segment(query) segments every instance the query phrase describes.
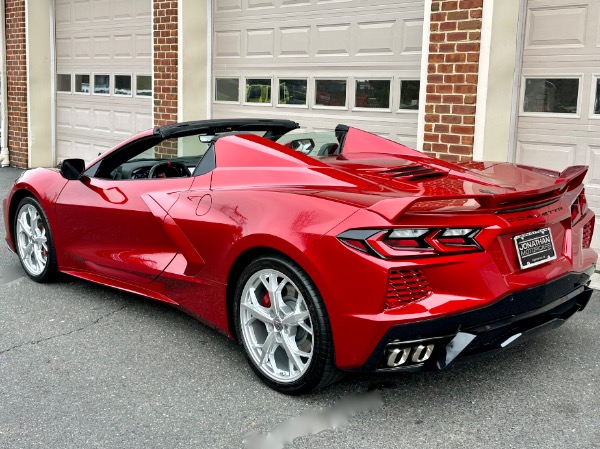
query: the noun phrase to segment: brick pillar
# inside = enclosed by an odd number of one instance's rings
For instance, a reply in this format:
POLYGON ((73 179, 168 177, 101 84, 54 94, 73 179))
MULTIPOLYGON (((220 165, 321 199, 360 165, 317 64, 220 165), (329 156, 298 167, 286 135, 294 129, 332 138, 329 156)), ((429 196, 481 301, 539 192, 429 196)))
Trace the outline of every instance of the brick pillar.
POLYGON ((153 18, 154 72, 153 76, 154 102, 154 126, 160 126, 177 122, 178 111, 177 99, 178 79, 178 2, 174 0, 153 0, 153 18))
POLYGON ((434 0, 432 6, 425 117, 424 153, 450 161, 467 161, 472 160, 475 125, 476 100, 479 65, 483 0, 434 0))
POLYGON ((28 167, 28 130, 27 107, 27 77, 26 56, 25 0, 5 0, 6 63, 7 85, 8 131, 8 144, 10 165, 24 168, 28 167))

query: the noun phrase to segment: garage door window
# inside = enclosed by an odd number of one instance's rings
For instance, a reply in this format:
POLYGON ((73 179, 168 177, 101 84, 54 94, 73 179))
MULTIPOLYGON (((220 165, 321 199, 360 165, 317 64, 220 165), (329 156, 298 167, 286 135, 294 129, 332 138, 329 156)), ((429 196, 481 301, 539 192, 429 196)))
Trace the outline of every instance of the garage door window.
POLYGON ((94 94, 98 94, 107 95, 110 93, 110 76, 102 74, 103 75, 94 75, 94 94))
POLYGON ((115 84, 114 91, 114 95, 127 96, 132 96, 132 79, 131 75, 115 75, 114 84, 115 84))
POLYGON ((247 78, 245 85, 245 103, 271 104, 271 79, 267 78, 247 78))
POLYGON ((57 91, 60 92, 67 93, 71 93, 71 75, 69 74, 58 74, 57 77, 57 91))
POLYGON ((82 93, 89 94, 90 92, 90 75, 86 74, 76 74, 75 77, 75 85, 74 92, 77 93, 82 93))
POLYGON ((235 78, 215 78, 215 101, 222 102, 232 102, 239 103, 239 79, 235 78))
POLYGON ((315 81, 315 104, 318 106, 347 108, 346 100, 347 94, 347 80, 339 80, 319 79, 315 81))
POLYGON ((278 105, 295 106, 307 106, 307 89, 308 81, 305 79, 279 79, 278 98, 278 105))
POLYGON ((417 111, 419 108, 420 80, 401 80, 400 85, 400 110, 417 111))
POLYGON ((136 96, 145 96, 149 97, 152 96, 152 77, 149 75, 136 75, 136 96))
POLYGON ((391 81, 387 80, 356 80, 355 87, 355 107, 358 108, 378 109, 389 110, 390 108, 390 91, 391 81))
POLYGON ((579 79, 559 78, 528 78, 525 82, 525 89, 523 105, 523 112, 528 113, 578 114, 579 79))

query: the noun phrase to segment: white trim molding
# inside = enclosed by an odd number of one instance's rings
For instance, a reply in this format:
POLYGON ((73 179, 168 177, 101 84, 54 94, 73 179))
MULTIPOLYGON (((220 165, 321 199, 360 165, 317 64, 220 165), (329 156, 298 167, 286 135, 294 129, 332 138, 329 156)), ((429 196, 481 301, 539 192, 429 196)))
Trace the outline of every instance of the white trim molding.
POLYGON ((7 92, 6 59, 6 43, 5 20, 5 3, 3 0, 0 4, 0 56, 1 60, 0 77, 0 86, 1 120, 0 139, 1 137, 0 152, 0 167, 6 167, 10 165, 9 161, 8 140, 8 115, 7 92))
POLYGON ((484 141, 486 122, 488 90, 490 61, 492 33, 492 24, 494 9, 494 0, 487 0, 483 2, 481 37, 479 65, 479 72, 477 89, 476 110, 474 139, 473 156, 473 160, 482 160, 484 157, 484 141))
POLYGON ((428 73, 429 50, 432 6, 432 0, 425 0, 424 7, 423 40, 422 46, 420 84, 417 136, 417 150, 423 151, 425 128, 425 111, 427 91, 428 73))
POLYGON ((518 49, 521 44, 514 37, 518 35, 522 4, 520 0, 486 0, 483 5, 478 85, 477 92, 473 160, 509 161, 511 141, 513 135, 513 96, 506 94, 515 90, 515 71, 520 69, 517 59, 518 49))

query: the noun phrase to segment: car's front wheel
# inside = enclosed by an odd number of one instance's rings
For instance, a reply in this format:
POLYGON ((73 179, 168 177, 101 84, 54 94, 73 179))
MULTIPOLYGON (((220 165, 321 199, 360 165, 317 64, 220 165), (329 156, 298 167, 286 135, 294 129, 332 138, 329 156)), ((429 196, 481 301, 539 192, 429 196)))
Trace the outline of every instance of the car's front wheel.
POLYGON ((20 261, 25 271, 30 278, 38 282, 47 282, 53 279, 57 272, 57 263, 53 240, 47 218, 40 204, 33 197, 25 197, 20 202, 17 208, 14 225, 15 244, 20 261))
POLYGON ((332 335, 326 310, 319 293, 308 275, 296 264, 280 256, 272 255, 256 259, 243 271, 237 286, 235 300, 235 321, 237 333, 251 366, 265 384, 276 390, 288 394, 301 394, 326 385, 336 380, 338 374, 334 364, 332 335))

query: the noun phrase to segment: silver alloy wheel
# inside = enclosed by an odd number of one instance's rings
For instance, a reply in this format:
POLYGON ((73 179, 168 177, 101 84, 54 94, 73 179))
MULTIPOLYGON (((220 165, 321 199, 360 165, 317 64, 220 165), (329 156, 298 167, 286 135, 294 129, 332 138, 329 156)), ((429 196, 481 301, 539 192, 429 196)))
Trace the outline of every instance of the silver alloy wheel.
POLYGON ((44 271, 48 262, 48 244, 46 235, 47 231, 43 221, 37 209, 32 204, 26 204, 19 210, 16 225, 17 248, 21 259, 25 268, 30 275, 35 276, 41 275, 44 271))
POLYGON ((250 355, 257 367, 268 377, 278 382, 289 383, 299 379, 309 368, 313 353, 314 332, 310 315, 306 302, 297 286, 286 275, 275 269, 266 269, 255 272, 245 284, 240 301, 240 320, 243 339, 250 355))

